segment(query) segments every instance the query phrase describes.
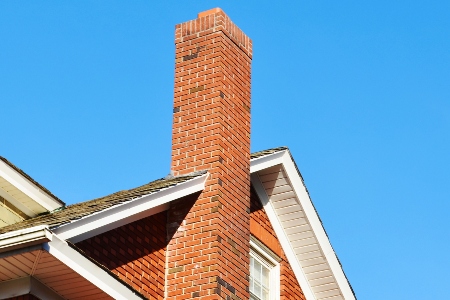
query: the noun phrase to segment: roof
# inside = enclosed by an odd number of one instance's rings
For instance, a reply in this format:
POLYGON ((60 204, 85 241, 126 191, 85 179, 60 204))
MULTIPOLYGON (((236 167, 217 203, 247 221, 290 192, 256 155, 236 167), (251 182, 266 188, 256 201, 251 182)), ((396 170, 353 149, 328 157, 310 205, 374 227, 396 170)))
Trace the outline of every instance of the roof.
POLYGON ((288 150, 288 147, 282 146, 283 147, 278 147, 264 150, 252 153, 251 155, 251 159, 255 159, 260 157, 272 154, 278 152, 286 150, 288 150))
POLYGON ((109 208, 158 191, 187 181, 194 178, 202 175, 207 172, 199 172, 188 175, 175 177, 167 179, 164 178, 153 181, 136 188, 121 191, 99 198, 67 206, 53 212, 0 228, 0 234, 21 229, 42 225, 47 225, 51 228, 57 227, 59 226, 109 208))
POLYGON ((30 176, 22 170, 13 164, 5 158, 1 156, 0 155, 0 160, 2 161, 12 168, 18 173, 22 175, 24 177, 29 181, 35 185, 40 189, 51 197, 55 200, 63 205, 65 205, 65 203, 53 194, 47 189, 36 181, 30 176))
POLYGON ((303 179, 288 148, 281 150, 268 150, 269 154, 259 156, 251 161, 251 181, 280 243, 307 299, 334 299, 338 300, 357 299, 333 249, 317 212, 313 204, 303 179))
MULTIPOLYGON (((338 259, 331 245, 319 216, 311 200, 303 179, 288 148, 284 147, 278 147, 257 152, 251 154, 251 178, 252 184, 255 188, 291 266, 308 299, 327 299, 331 297, 335 299, 356 299, 354 293, 338 259)), ((178 177, 168 176, 135 188, 118 192, 107 196, 61 208, 50 213, 1 228, 0 234, 41 225, 48 225, 60 239, 74 242, 82 235, 96 235, 96 231, 92 227, 89 219, 98 218, 99 215, 108 214, 102 217, 110 223, 115 221, 114 216, 107 215, 112 211, 117 210, 121 212, 125 209, 121 204, 127 206, 140 201, 153 204, 145 209, 150 209, 204 188, 197 185, 193 190, 183 184, 193 184, 208 173, 204 171, 178 177), (147 197, 166 197, 164 201, 154 201, 147 197), (171 191, 173 195, 167 198, 164 194, 171 191), (179 189, 183 191, 183 195, 176 191, 179 189)), ((142 208, 138 202, 133 211, 142 212, 142 208)), ((108 226, 104 224, 95 225, 102 230, 108 226)), ((125 217, 124 222, 130 222, 125 217)))
MULTIPOLYGON (((51 229, 92 214, 131 200, 156 192, 162 189, 170 187, 189 180, 205 173, 206 172, 201 172, 177 177, 169 176, 153 181, 136 188, 121 191, 99 198, 63 207, 47 214, 42 215, 0 228, 0 234, 21 229, 28 228, 40 225, 48 225, 51 229)), ((6 159, 0 156, 0 159, 6 163, 14 169, 47 193, 62 203, 65 203, 60 200, 44 187, 35 181, 28 175, 6 159)), ((251 160, 289 149, 286 147, 277 147, 252 153, 251 160)))

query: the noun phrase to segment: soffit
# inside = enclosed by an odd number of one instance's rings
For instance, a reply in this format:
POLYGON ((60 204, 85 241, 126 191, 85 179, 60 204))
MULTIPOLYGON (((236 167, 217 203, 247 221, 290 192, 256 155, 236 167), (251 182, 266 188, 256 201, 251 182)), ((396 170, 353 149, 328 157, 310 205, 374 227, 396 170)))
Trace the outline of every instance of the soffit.
POLYGON ((35 250, 32 251, 20 253, 0 258, 0 282, 18 279, 23 277, 32 276, 46 286, 65 299, 83 300, 106 299, 114 299, 108 295, 89 281, 71 269, 62 262, 44 250, 35 250))
POLYGON ((0 196, 2 197, 21 212, 29 217, 34 217, 42 213, 48 212, 64 206, 64 202, 63 202, 55 196, 48 190, 30 177, 29 175, 4 158, 0 156, 0 196))

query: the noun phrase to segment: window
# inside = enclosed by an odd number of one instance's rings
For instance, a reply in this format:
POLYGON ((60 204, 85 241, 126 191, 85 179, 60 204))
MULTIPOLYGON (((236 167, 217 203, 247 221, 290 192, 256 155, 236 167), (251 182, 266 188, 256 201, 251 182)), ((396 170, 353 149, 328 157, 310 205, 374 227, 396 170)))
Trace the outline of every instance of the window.
POLYGON ((250 278, 249 282, 250 300, 276 300, 280 298, 279 285, 280 281, 279 268, 279 263, 280 259, 274 253, 254 238, 251 236, 250 246, 251 244, 250 259, 250 278))

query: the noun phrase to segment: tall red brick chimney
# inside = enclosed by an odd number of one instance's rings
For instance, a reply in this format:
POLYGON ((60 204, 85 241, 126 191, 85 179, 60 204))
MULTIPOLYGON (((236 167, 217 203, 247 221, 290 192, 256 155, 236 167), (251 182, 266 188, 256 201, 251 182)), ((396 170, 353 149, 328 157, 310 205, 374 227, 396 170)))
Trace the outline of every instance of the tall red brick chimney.
POLYGON ((205 190, 193 200, 182 199, 173 204, 168 213, 168 229, 170 240, 167 249, 166 293, 167 299, 248 299, 249 253, 250 159, 250 110, 252 42, 230 19, 219 7, 199 14, 197 19, 176 25, 175 38, 176 51, 172 151, 172 160, 171 167, 175 176, 202 170, 208 170, 209 174, 205 190))

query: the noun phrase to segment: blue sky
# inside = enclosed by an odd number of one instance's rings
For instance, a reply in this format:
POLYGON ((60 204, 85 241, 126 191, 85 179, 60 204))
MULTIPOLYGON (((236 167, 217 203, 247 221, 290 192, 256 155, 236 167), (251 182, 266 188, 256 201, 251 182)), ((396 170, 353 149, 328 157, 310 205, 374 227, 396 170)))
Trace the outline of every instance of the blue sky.
POLYGON ((289 147, 301 171, 313 200, 346 273, 359 299, 447 299, 450 240, 448 213, 450 209, 450 1, 199 1, 0 1, 0 79, 1 129, 0 155, 6 157, 69 204, 137 186, 169 174, 174 63, 173 25, 196 18, 197 12, 220 6, 241 29, 253 39, 254 51, 252 81, 252 152, 281 145, 289 147))

